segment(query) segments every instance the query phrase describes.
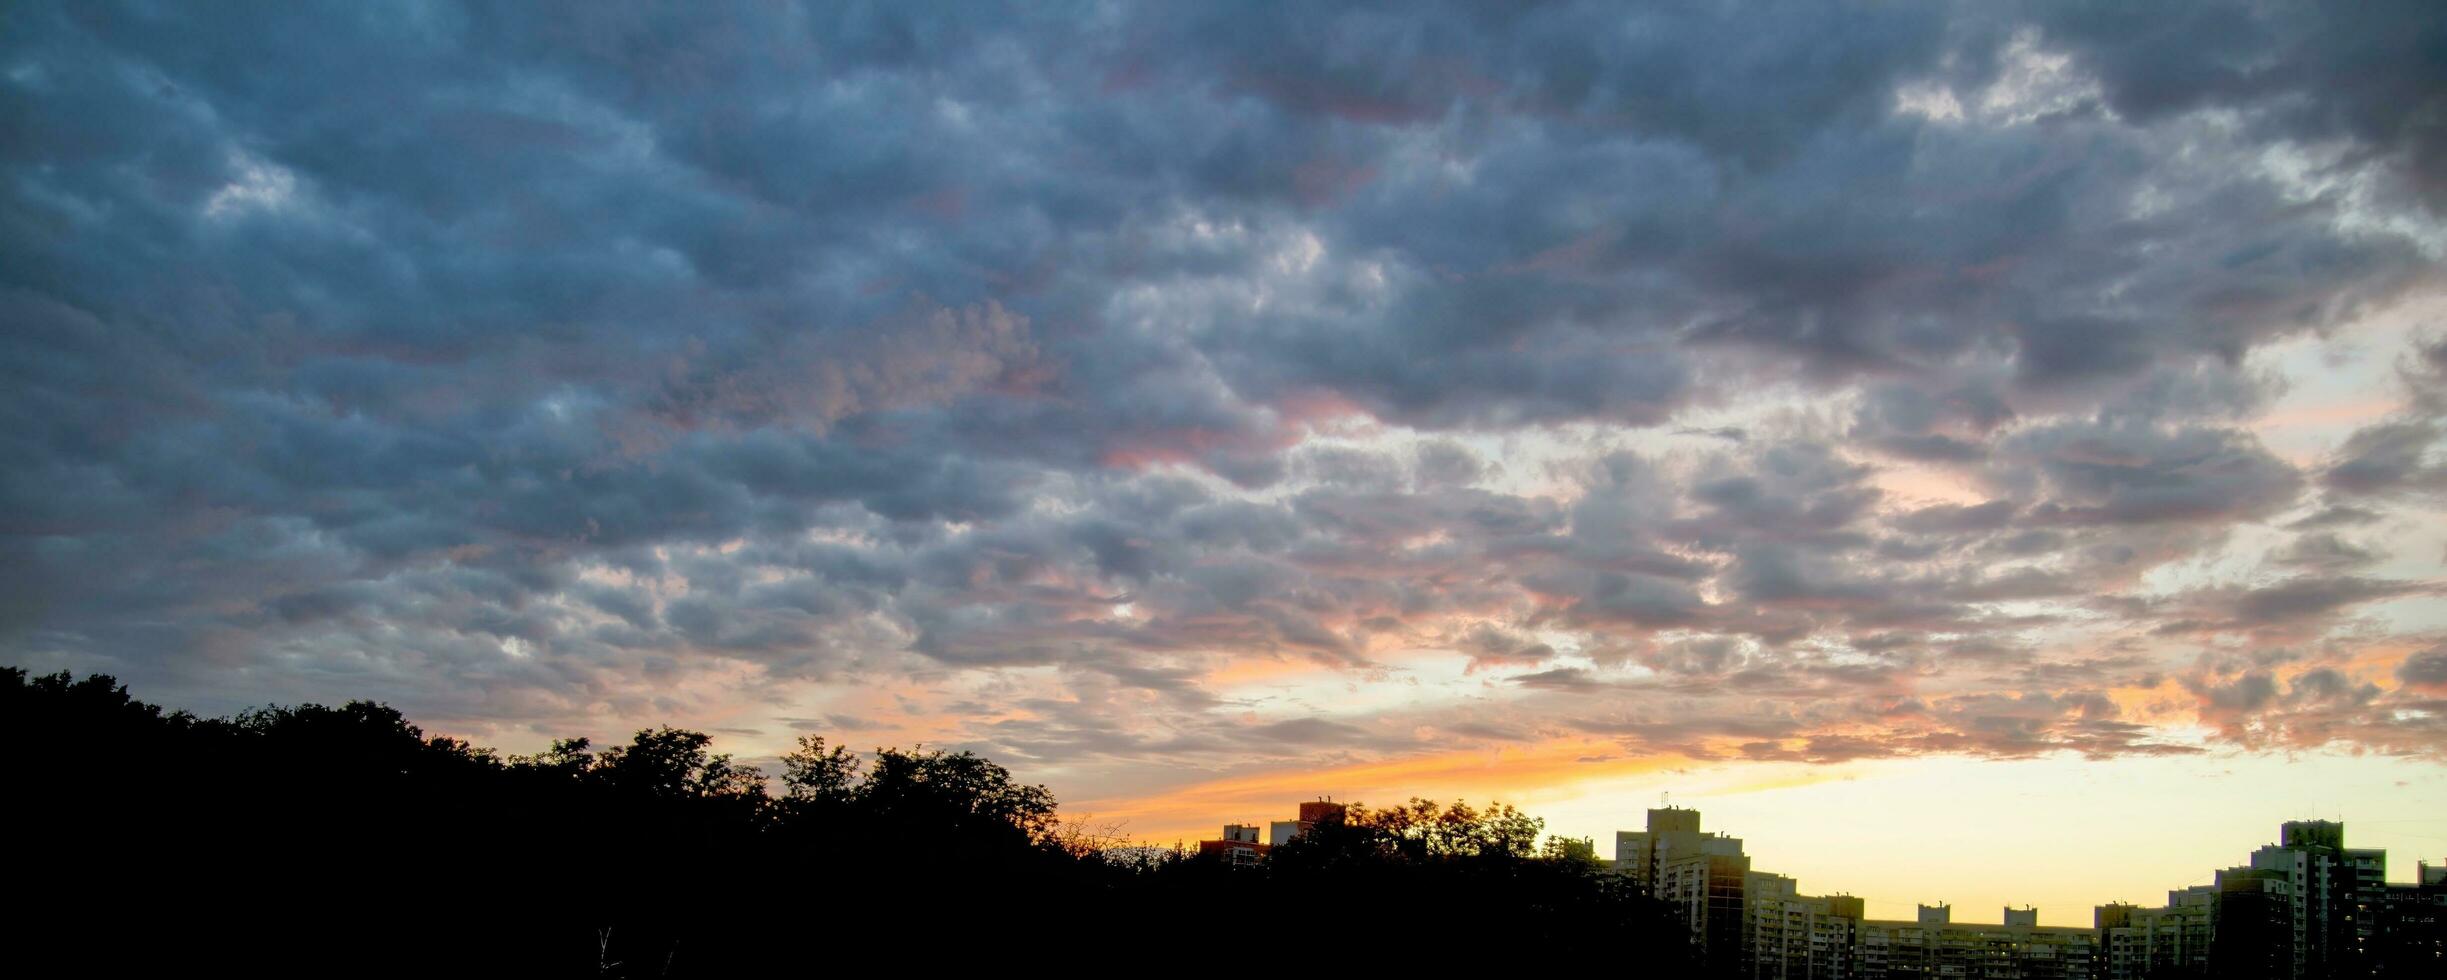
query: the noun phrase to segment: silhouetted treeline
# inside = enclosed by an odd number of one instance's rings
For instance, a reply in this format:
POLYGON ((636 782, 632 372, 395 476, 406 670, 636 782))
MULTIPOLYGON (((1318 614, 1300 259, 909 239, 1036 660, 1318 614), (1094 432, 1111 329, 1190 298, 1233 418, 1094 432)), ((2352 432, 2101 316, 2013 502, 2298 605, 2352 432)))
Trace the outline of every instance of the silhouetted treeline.
POLYGON ((507 756, 423 731, 379 703, 267 708, 207 719, 135 701, 114 679, 0 669, 0 730, 7 734, 5 827, 11 892, 27 910, 7 917, 11 963, 55 962, 88 973, 150 972, 602 976, 730 976, 753 972, 826 973, 878 957, 892 970, 1030 962, 1042 969, 1128 964, 1156 972, 1206 965, 1326 965, 1598 954, 1632 975, 1678 976, 1686 949, 1678 925, 1578 847, 1537 844, 1541 823, 1507 807, 1357 807, 1247 869, 1177 851, 1122 850, 1061 824, 1050 793, 973 754, 884 749, 863 757, 810 736, 785 758, 777 781, 710 750, 707 735, 664 727, 604 749, 570 738, 535 756, 507 756))

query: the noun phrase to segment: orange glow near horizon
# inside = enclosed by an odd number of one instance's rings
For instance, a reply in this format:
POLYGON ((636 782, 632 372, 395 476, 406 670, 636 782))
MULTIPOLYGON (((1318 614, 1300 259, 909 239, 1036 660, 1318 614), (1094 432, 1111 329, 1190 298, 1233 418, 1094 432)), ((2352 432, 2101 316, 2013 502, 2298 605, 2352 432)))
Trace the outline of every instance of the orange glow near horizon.
POLYGON ((1090 826, 1121 822, 1121 833, 1132 840, 1160 845, 1215 837, 1224 823, 1288 819, 1299 802, 1330 796, 1339 802, 1386 805, 1414 797, 1478 803, 1503 802, 1518 806, 1586 782, 1662 771, 1690 761, 1679 756, 1621 757, 1610 743, 1592 740, 1556 740, 1522 748, 1456 751, 1312 769, 1282 769, 1226 776, 1144 797, 1092 800, 1065 807, 1090 826))
POLYGON ((2093 906, 2111 901, 2155 902, 2164 892, 2202 882, 2275 838, 2280 821, 2310 817, 2344 818, 2355 846, 2387 849, 2391 880, 2408 879, 2417 859, 2437 860, 2447 835, 2447 818, 2423 816, 2425 805, 2447 802, 2447 775, 2417 760, 2349 754, 2220 754, 2096 763, 2066 753, 2021 760, 1929 755, 1833 764, 1770 763, 1657 756, 1579 762, 1608 743, 1558 740, 1504 752, 1445 752, 1374 762, 1231 775, 1140 797, 1082 801, 1064 807, 1066 818, 1100 829, 1122 821, 1122 836, 1155 847, 1215 838, 1225 823, 1290 820, 1300 802, 1330 796, 1338 802, 1386 806, 1416 796, 1445 802, 1510 803, 1545 821, 1548 834, 1595 839, 1600 858, 1612 857, 1614 831, 1641 829, 1645 812, 1663 799, 1703 811, 1705 829, 1741 838, 1756 870, 1795 877, 1806 894, 1844 893, 1866 898, 1872 918, 1910 918, 1914 902, 1949 902, 1959 922, 1995 921, 2001 905, 2037 904, 2044 925, 2088 926, 2093 906), (2123 828, 2101 837, 2101 819, 2123 828))

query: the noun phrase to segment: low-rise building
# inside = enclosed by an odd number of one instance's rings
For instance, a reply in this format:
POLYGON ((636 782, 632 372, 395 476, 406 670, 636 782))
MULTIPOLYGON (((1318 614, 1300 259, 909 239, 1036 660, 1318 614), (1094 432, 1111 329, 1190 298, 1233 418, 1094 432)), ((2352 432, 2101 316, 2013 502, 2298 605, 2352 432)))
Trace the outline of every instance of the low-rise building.
POLYGON ((2090 980, 2098 963, 2096 933, 2088 928, 2038 926, 2035 908, 2005 909, 2001 924, 1952 922, 1950 905, 1920 905, 1914 921, 1866 920, 1859 927, 1858 977, 1867 980, 1917 980, 1924 978, 1977 978, 1981 980, 2090 980))
POLYGON ((1346 804, 1332 802, 1329 798, 1300 803, 1297 819, 1289 821, 1273 821, 1269 828, 1269 844, 1279 846, 1307 832, 1317 824, 1329 819, 1340 819, 1347 811, 1346 804))
POLYGON ((1219 855, 1228 863, 1238 867, 1261 863, 1271 849, 1271 845, 1261 841, 1259 828, 1253 825, 1226 824, 1221 839, 1200 841, 1198 850, 1201 855, 1219 855))
POLYGON ((1199 841, 1198 850, 1201 855, 1218 854, 1234 866, 1253 865, 1263 862, 1274 847, 1280 846, 1308 832, 1319 823, 1331 819, 1340 819, 1347 811, 1347 805, 1324 799, 1299 804, 1297 820, 1272 822, 1264 830, 1253 824, 1227 824, 1220 839, 1199 841))

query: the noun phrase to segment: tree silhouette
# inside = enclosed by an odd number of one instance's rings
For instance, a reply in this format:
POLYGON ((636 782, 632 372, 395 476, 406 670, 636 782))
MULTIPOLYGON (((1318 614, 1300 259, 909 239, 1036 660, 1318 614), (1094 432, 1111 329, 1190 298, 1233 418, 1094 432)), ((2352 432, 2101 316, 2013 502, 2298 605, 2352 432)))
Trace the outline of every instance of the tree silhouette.
POLYGON ((1016 839, 1031 844, 1043 843, 1058 821, 1054 798, 1044 787, 1021 785, 1004 768, 966 751, 955 754, 940 751, 880 749, 856 797, 877 819, 894 824, 981 835, 1017 834, 1016 839))
POLYGON ((828 746, 822 736, 808 735, 801 737, 793 751, 782 756, 787 800, 838 805, 850 801, 864 765, 862 760, 842 746, 828 746))
POLYGON ((811 735, 782 757, 776 797, 761 771, 716 752, 708 734, 662 726, 600 751, 586 738, 562 738, 535 755, 505 757, 455 738, 428 735, 392 708, 372 702, 262 707, 219 720, 160 710, 106 677, 40 676, 10 667, 0 674, 0 778, 15 804, 0 808, 15 892, 44 900, 12 921, 4 943, 17 962, 63 961, 82 972, 455 973, 636 977, 801 972, 854 946, 895 966, 1010 965, 1010 950, 1059 951, 1055 966, 1200 964, 1206 929, 1287 951, 1343 951, 1386 962, 1431 953, 1442 966, 1569 942, 1639 950, 1640 962, 1671 976, 1686 944, 1657 906, 1594 861, 1586 843, 1537 845, 1542 823, 1508 806, 1413 801, 1379 810, 1358 806, 1281 848, 1260 868, 1235 868, 1182 851, 1120 847, 1117 829, 1065 823, 1050 792, 969 751, 881 748, 864 757, 811 735))
POLYGON ((762 773, 753 767, 737 766, 728 754, 714 755, 706 751, 712 739, 705 733, 665 728, 637 731, 632 744, 607 750, 589 771, 620 792, 636 793, 660 799, 688 798, 697 799, 729 798, 759 802, 766 796, 762 773))

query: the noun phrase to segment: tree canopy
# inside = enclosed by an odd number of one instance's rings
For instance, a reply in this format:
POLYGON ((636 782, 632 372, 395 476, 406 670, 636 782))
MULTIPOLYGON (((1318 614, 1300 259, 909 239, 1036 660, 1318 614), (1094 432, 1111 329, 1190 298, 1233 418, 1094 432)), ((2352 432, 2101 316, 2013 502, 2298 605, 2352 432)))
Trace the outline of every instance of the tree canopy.
POLYGON ((49 899, 19 920, 12 943, 27 959, 82 957, 94 966, 246 969, 252 972, 467 972, 602 976, 721 976, 822 963, 858 949, 889 952, 907 964, 984 962, 1014 949, 1064 949, 1073 963, 1188 955, 1219 930, 1288 950, 1451 956, 1557 943, 1630 944, 1670 976, 1684 943, 1660 909, 1571 843, 1539 842, 1542 822, 1509 806, 1413 801, 1380 809, 1356 805, 1248 869, 1174 850, 1124 848, 1111 830, 1064 825, 1052 793, 969 751, 881 748, 862 754, 810 734, 782 758, 778 780, 715 749, 709 734, 662 726, 603 749, 574 736, 533 755, 506 755, 424 731, 384 704, 271 706, 209 719, 141 703, 112 679, 0 669, 0 730, 11 747, 0 775, 18 802, 0 811, 20 892, 49 899), (1437 925, 1430 948, 1387 943, 1424 925, 1437 925))

